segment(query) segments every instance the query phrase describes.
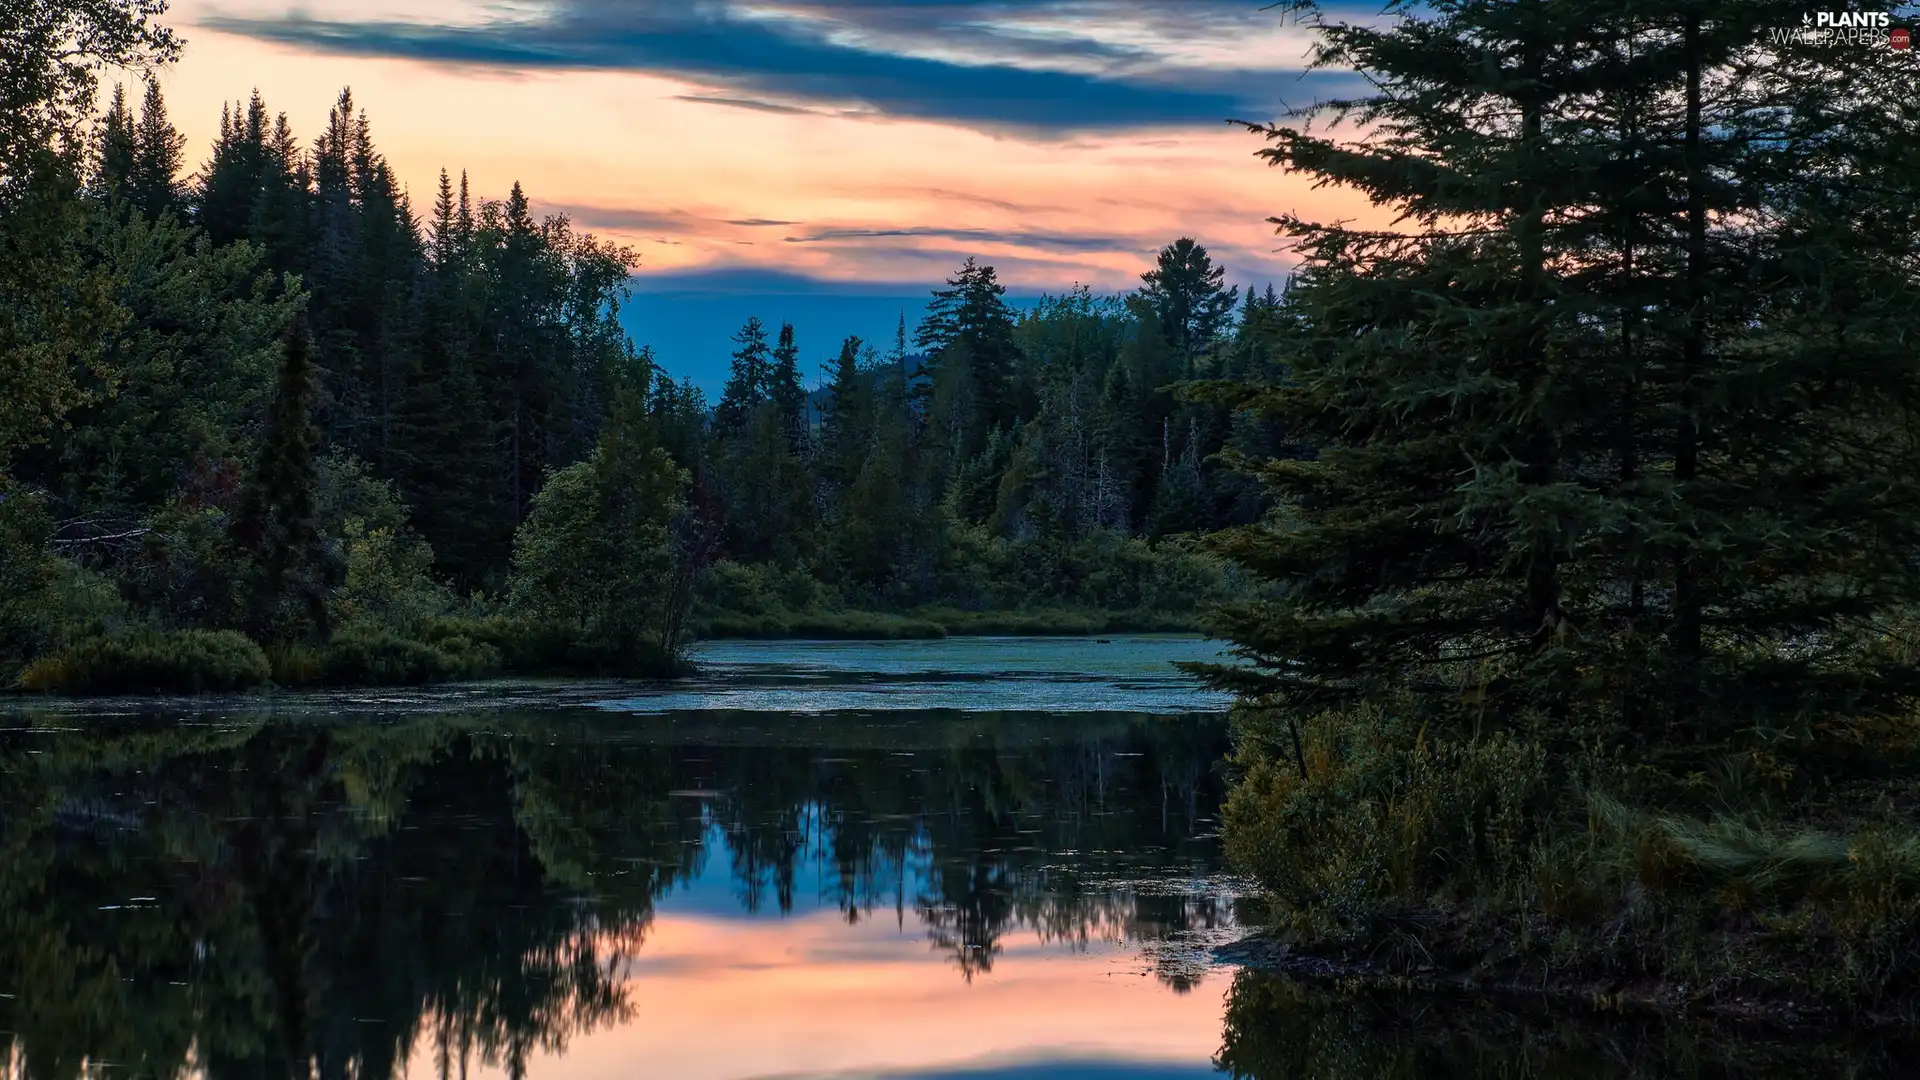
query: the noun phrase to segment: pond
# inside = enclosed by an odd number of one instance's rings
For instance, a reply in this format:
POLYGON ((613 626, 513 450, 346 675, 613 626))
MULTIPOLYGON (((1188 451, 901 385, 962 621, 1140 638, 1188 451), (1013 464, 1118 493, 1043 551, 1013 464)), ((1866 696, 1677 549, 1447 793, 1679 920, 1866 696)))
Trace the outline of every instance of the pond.
POLYGON ((1655 1075, 1671 1060, 1693 1061, 1704 1075, 1786 1075, 1816 1059, 1869 1075, 1898 1058, 1884 1046, 1697 1040, 1690 1034, 1333 994, 1215 965, 1208 950, 1244 933, 1253 908, 1222 864, 1218 832, 1227 703, 1170 667, 1175 660, 1223 658, 1218 645, 1181 638, 1095 640, 974 639, 938 642, 713 644, 700 650, 701 678, 669 686, 523 683, 264 699, 68 703, 0 718, 0 1074, 10 1079, 92 1076, 323 1077, 1051 1078, 1655 1075))

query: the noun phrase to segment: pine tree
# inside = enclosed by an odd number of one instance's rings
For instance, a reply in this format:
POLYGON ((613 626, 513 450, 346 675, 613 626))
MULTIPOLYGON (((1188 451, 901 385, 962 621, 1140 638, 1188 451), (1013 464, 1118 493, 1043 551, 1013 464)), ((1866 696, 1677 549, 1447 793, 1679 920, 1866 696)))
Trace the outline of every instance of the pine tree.
POLYGON ((433 219, 430 235, 431 244, 430 249, 433 268, 440 273, 449 273, 454 266, 460 246, 459 229, 456 218, 458 210, 448 172, 444 168, 440 171, 433 219))
POLYGON ((856 335, 845 339, 832 367, 821 432, 819 468, 822 481, 834 496, 844 492, 858 475, 871 448, 874 420, 873 383, 877 373, 860 365, 862 342, 856 335))
POLYGON ((1214 263, 1206 249, 1187 236, 1161 249, 1154 269, 1142 274, 1142 294, 1153 309, 1161 332, 1180 358, 1182 377, 1192 377, 1197 359, 1203 356, 1228 324, 1239 290, 1224 286, 1225 268, 1214 263))
POLYGON ((336 575, 322 546, 315 514, 318 433, 312 421, 315 375, 309 331, 304 318, 296 321, 285 342, 275 381, 274 399, 229 532, 247 568, 242 599, 245 624, 255 639, 265 641, 302 636, 311 630, 324 639, 330 632, 325 599, 336 575))
POLYGON ((1920 544, 1920 488, 1911 441, 1891 434, 1891 419, 1920 384, 1901 351, 1896 312, 1915 300, 1910 232, 1854 220, 1831 205, 1836 176, 1879 186, 1886 123, 1864 137, 1849 103, 1913 88, 1913 71, 1830 49, 1770 54, 1751 28, 1798 18, 1782 5, 1696 5, 1681 11, 1544 0, 1520 5, 1437 4, 1380 27, 1324 24, 1321 60, 1356 68, 1384 91, 1350 107, 1371 133, 1349 144, 1289 127, 1264 128, 1271 163, 1364 191, 1416 227, 1401 235, 1279 219, 1306 257, 1283 303, 1299 334, 1288 346, 1289 385, 1253 384, 1214 399, 1253 406, 1319 446, 1317 459, 1264 464, 1288 526, 1234 530, 1218 546, 1284 587, 1282 600, 1235 607, 1226 623, 1261 668, 1240 684, 1312 706, 1411 689, 1427 714, 1464 723, 1496 704, 1502 717, 1608 716, 1643 741, 1717 739, 1758 724, 1804 726, 1832 709, 1889 708, 1914 690, 1908 673, 1867 646, 1877 621, 1920 591, 1907 551, 1920 544))
MULTIPOLYGON (((116 83, 109 108, 101 120, 95 146, 92 186, 97 193, 110 198, 126 198, 135 166, 135 122, 127 103, 124 85, 116 83)), ((223 115, 222 127, 227 125, 223 115)))
POLYGON ((127 184, 127 196, 147 217, 156 218, 179 211, 184 205, 184 191, 180 175, 184 160, 185 136, 176 130, 168 119, 163 96, 157 81, 148 79, 139 120, 133 131, 133 161, 127 184))
POLYGON ((975 410, 966 444, 970 454, 994 428, 1009 428, 1017 418, 1016 404, 1020 392, 1015 380, 1022 359, 1014 337, 1014 316, 1004 300, 1005 287, 998 282, 994 268, 970 257, 955 275, 947 280, 947 288, 934 290, 929 309, 916 334, 915 344, 930 354, 927 374, 937 380, 939 367, 946 362, 946 355, 956 346, 964 347, 975 410))
POLYGON ((777 423, 786 434, 791 448, 796 453, 802 453, 808 441, 807 395, 799 377, 798 352, 791 324, 783 324, 772 353, 773 363, 768 375, 768 394, 777 423))
POLYGON ((757 317, 750 317, 733 339, 737 347, 733 353, 730 373, 715 413, 716 427, 724 434, 740 429, 752 413, 769 395, 770 365, 765 327, 757 317))

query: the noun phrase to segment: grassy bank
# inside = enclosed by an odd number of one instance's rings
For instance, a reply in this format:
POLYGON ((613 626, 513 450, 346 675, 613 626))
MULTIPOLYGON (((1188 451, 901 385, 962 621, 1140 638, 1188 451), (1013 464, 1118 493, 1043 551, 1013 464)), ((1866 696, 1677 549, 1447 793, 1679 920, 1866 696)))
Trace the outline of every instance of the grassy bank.
POLYGON ((497 617, 431 620, 405 632, 373 625, 349 627, 323 643, 278 643, 265 647, 236 631, 173 630, 138 628, 84 637, 29 664, 17 679, 16 691, 80 696, 239 692, 271 688, 365 687, 411 685, 517 676, 565 676, 663 678, 687 673, 689 665, 675 655, 639 644, 615 649, 584 636, 576 627, 497 617))
POLYGON ((1241 959, 1294 972, 1388 984, 1512 991, 1676 1012, 1711 1012, 1765 1020, 1909 1019, 1920 1009, 1920 840, 1910 755, 1886 744, 1855 760, 1837 732, 1827 760, 1788 768, 1763 753, 1699 752, 1692 761, 1653 763, 1633 753, 1516 727, 1447 738, 1380 708, 1296 718, 1244 707, 1237 717, 1236 783, 1222 815, 1229 857, 1263 886, 1277 911, 1273 926, 1241 959))

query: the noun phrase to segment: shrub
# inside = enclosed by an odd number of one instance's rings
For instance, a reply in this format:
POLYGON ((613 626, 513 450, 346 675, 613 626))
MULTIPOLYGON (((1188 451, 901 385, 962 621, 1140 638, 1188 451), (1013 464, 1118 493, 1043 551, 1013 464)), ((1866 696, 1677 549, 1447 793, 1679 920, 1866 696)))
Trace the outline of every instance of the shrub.
POLYGON ((379 627, 352 627, 334 636, 322 652, 322 680, 328 684, 361 686, 402 685, 485 677, 497 673, 502 665, 500 650, 491 645, 451 635, 432 642, 419 640, 379 627))
POLYGON ((687 667, 680 658, 646 642, 620 647, 596 640, 578 623, 533 618, 494 615, 482 617, 432 619, 422 625, 419 638, 433 645, 454 649, 483 647, 493 650, 501 673, 521 675, 582 675, 661 677, 682 673, 687 667))
POLYGON ((1383 911, 1426 907, 1436 901, 1509 897, 1531 891, 1531 852, 1552 812, 1545 753, 1539 746, 1504 731, 1480 738, 1435 738, 1384 708, 1369 707, 1301 719, 1297 737, 1286 716, 1244 707, 1237 718, 1242 740, 1235 762, 1244 771, 1222 811, 1228 856, 1288 907, 1298 922, 1325 931, 1358 930, 1383 911))
POLYGON ((89 637, 31 663, 20 679, 21 687, 34 691, 86 695, 126 693, 200 693, 240 690, 264 685, 272 675, 268 659, 256 643, 235 631, 165 631, 146 629, 116 635, 89 637))
POLYGON ((125 604, 110 580, 63 557, 49 553, 53 527, 44 496, 9 483, 0 476, 0 686, 10 685, 30 660, 57 650, 77 639, 105 634, 124 614, 125 604))

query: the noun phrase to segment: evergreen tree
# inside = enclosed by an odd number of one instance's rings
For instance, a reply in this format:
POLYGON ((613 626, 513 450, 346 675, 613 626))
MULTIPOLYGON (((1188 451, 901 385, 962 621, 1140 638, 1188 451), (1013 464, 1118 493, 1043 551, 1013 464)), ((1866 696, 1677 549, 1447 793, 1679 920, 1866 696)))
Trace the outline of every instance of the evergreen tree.
POLYGON ((808 438, 807 395, 799 376, 798 353, 792 325, 783 323, 772 355, 773 363, 768 375, 768 394, 778 425, 786 432, 792 449, 797 453, 802 452, 808 438))
POLYGON ((824 484, 835 495, 844 492, 858 474, 871 447, 874 421, 874 381, 879 373, 861 365, 862 343, 858 336, 849 336, 844 340, 840 351, 832 366, 820 437, 819 473, 824 484))
POLYGON ((280 640, 316 631, 323 640, 330 632, 325 599, 337 573, 323 547, 315 515, 319 434, 312 421, 315 388, 310 335, 304 317, 288 333, 276 375, 273 402, 231 526, 231 537, 247 566, 242 600, 246 627, 258 641, 280 640))
POLYGON ((1014 335, 1014 316, 1004 300, 1005 287, 998 282, 994 268, 970 257, 955 275, 947 280, 947 288, 934 290, 932 301, 915 337, 915 344, 929 354, 928 374, 937 382, 939 371, 956 345, 964 349, 975 412, 969 419, 970 433, 965 445, 970 453, 995 427, 1008 428, 1016 420, 1019 389, 1014 379, 1022 361, 1014 335))
POLYGON ((725 434, 740 429, 758 406, 768 399, 771 371, 765 327, 757 317, 751 317, 732 338, 737 347, 733 353, 730 373, 715 413, 716 427, 725 434))
POLYGON ((126 198, 135 166, 135 120, 128 106, 124 85, 116 83, 110 106, 98 125, 91 183, 95 191, 108 198, 126 198))
POLYGON ((184 206, 184 191, 180 174, 183 166, 185 138, 168 120, 163 96, 157 81, 148 79, 139 120, 133 131, 133 159, 127 182, 127 196, 140 211, 152 219, 179 211, 184 206))
POLYGON ((1154 269, 1142 274, 1142 293, 1152 308, 1162 333, 1179 357, 1183 376, 1191 376, 1197 359, 1203 356, 1226 328, 1238 296, 1238 289, 1224 286, 1225 268, 1214 263, 1205 248, 1187 236, 1161 249, 1154 269))
POLYGON ((1912 83, 1911 71, 1817 47, 1768 56, 1751 27, 1796 19, 1783 5, 1696 5, 1679 11, 1543 0, 1523 5, 1436 4, 1379 27, 1325 23, 1322 61, 1356 68, 1383 92, 1343 107, 1368 120, 1369 135, 1348 143, 1285 126, 1265 128, 1270 162, 1363 191, 1419 228, 1403 235, 1280 220, 1307 256, 1283 303, 1302 331, 1287 353, 1292 385, 1252 385, 1214 399, 1253 405, 1321 447, 1315 461, 1271 461, 1263 469, 1288 524, 1232 531, 1219 547, 1284 586, 1282 600, 1234 608, 1227 627, 1262 666, 1242 684, 1311 705, 1410 688, 1428 713, 1465 724, 1494 702, 1504 717, 1607 716, 1644 741, 1717 739, 1759 724, 1805 726, 1833 709, 1890 708, 1912 690, 1906 669, 1873 658, 1873 626, 1920 590, 1908 553, 1920 542, 1920 485, 1911 442, 1885 426, 1919 387, 1894 315, 1914 302, 1910 234, 1837 212, 1830 197, 1836 175, 1885 181, 1879 130, 1864 138, 1843 104, 1912 83), (1835 383, 1841 356, 1854 377, 1835 383))
POLYGON ((456 217, 458 211, 448 171, 444 168, 440 171, 432 224, 430 228, 430 256, 435 271, 443 274, 451 272, 456 263, 462 244, 456 217))

